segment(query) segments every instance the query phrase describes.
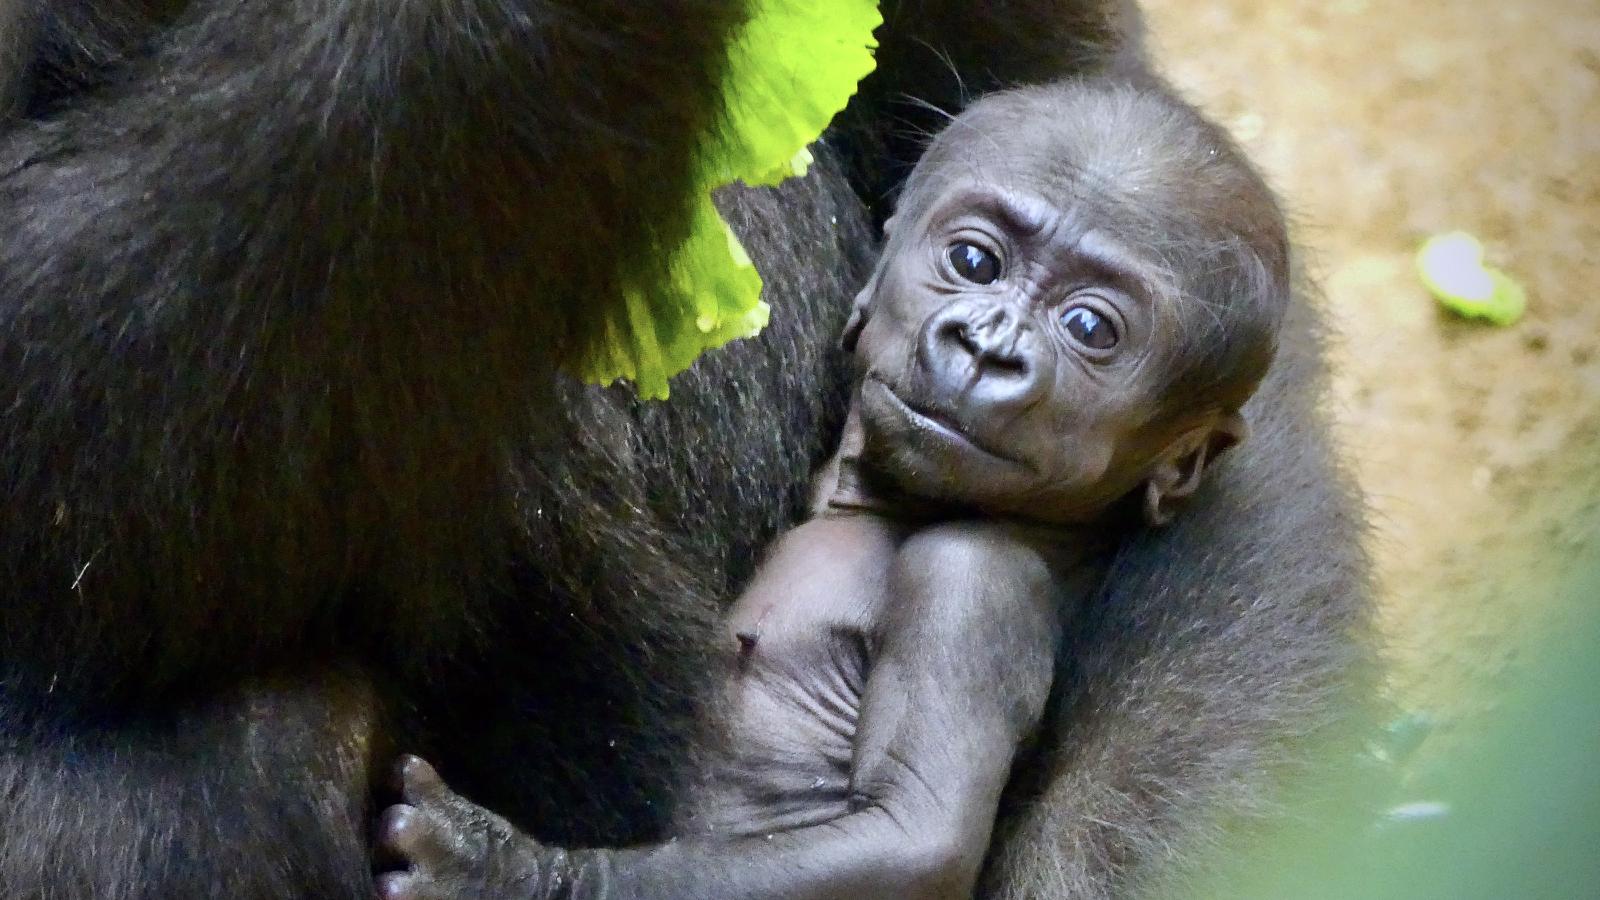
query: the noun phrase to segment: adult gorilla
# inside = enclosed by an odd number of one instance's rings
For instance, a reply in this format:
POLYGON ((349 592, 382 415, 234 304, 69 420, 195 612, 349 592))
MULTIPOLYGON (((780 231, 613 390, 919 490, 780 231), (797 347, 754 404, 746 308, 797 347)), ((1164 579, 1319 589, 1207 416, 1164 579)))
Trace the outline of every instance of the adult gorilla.
MULTIPOLYGON (((406 0, 58 0, 0 6, 0 92, 0 232, 0 798, 0 896, 24 898, 363 897, 370 889, 365 841, 370 785, 399 746, 436 758, 452 781, 550 841, 615 843, 646 838, 660 826, 694 739, 689 726, 719 609, 765 539, 795 511, 808 469, 833 437, 843 384, 830 344, 869 255, 868 207, 892 189, 919 123, 905 96, 953 108, 966 90, 1142 62, 1116 2, 887 3, 880 66, 803 182, 724 198, 766 278, 775 321, 764 336, 708 356, 661 405, 565 384, 552 365, 589 336, 621 273, 654 272, 684 218, 691 141, 706 125, 726 38, 744 12, 739 0, 406 0)), ((1131 882, 1220 807, 1249 795, 1282 736, 1319 724, 1357 645, 1364 590, 1354 520, 1313 406, 1321 385, 1313 322, 1304 314, 1253 414, 1257 434, 1180 526, 1132 541, 1073 641, 1047 740, 1011 793, 985 883, 986 896, 1101 896, 1131 882)))

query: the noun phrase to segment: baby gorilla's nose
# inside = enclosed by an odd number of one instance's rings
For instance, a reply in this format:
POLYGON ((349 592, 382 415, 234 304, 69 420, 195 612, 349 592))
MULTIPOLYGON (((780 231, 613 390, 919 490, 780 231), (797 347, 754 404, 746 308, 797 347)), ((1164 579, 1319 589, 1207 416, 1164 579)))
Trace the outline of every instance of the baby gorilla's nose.
POLYGON ((1030 318, 1004 303, 953 303, 927 320, 918 343, 918 360, 929 379, 930 386, 948 398, 964 405, 973 403, 993 407, 1009 407, 1030 403, 1048 386, 1049 356, 1030 318))

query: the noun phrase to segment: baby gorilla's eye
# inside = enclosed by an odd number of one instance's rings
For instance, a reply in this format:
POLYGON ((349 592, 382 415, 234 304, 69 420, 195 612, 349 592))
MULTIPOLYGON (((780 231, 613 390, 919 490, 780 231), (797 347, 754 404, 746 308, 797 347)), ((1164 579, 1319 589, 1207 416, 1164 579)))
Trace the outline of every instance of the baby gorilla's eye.
POLYGON ((1110 322, 1090 307, 1080 305, 1068 309, 1062 316, 1062 321, 1069 334, 1078 342, 1088 348, 1095 350, 1109 350, 1117 344, 1118 336, 1110 322))
POLYGON ((998 278, 1000 273, 1000 264, 998 258, 988 251, 969 243, 964 242, 953 245, 948 252, 948 258, 957 274, 966 280, 979 284, 990 284, 998 278))

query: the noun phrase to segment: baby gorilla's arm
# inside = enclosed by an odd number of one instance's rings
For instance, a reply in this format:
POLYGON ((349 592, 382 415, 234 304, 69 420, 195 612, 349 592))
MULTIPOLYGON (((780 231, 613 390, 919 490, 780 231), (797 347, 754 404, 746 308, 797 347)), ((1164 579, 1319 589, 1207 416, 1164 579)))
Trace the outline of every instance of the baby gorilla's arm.
POLYGON ((897 553, 890 576, 891 601, 875 634, 878 644, 863 699, 852 770, 853 812, 831 822, 761 837, 722 841, 682 838, 654 848, 570 851, 547 847, 517 832, 509 823, 450 792, 426 763, 413 759, 404 764, 404 803, 386 813, 379 841, 411 865, 411 871, 384 876, 379 889, 388 900, 443 900, 447 898, 571 898, 575 900, 768 898, 790 900, 857 900, 861 897, 946 898, 969 897, 989 840, 998 801, 1018 746, 1038 723, 1050 688, 1060 627, 1059 584, 1042 554, 997 527, 979 522, 933 526, 912 536, 897 553))

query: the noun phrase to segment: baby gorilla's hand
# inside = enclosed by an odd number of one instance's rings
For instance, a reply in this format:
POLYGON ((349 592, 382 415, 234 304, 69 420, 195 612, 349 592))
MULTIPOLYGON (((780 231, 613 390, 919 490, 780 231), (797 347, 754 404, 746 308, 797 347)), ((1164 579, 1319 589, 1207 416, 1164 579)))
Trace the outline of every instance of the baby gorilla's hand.
POLYGON ((506 820, 450 791, 431 765, 416 756, 404 756, 398 765, 403 802, 388 808, 382 816, 376 839, 380 849, 406 864, 408 871, 384 873, 376 881, 380 900, 490 900, 494 898, 538 898, 559 890, 564 851, 545 847, 520 832, 506 820))

